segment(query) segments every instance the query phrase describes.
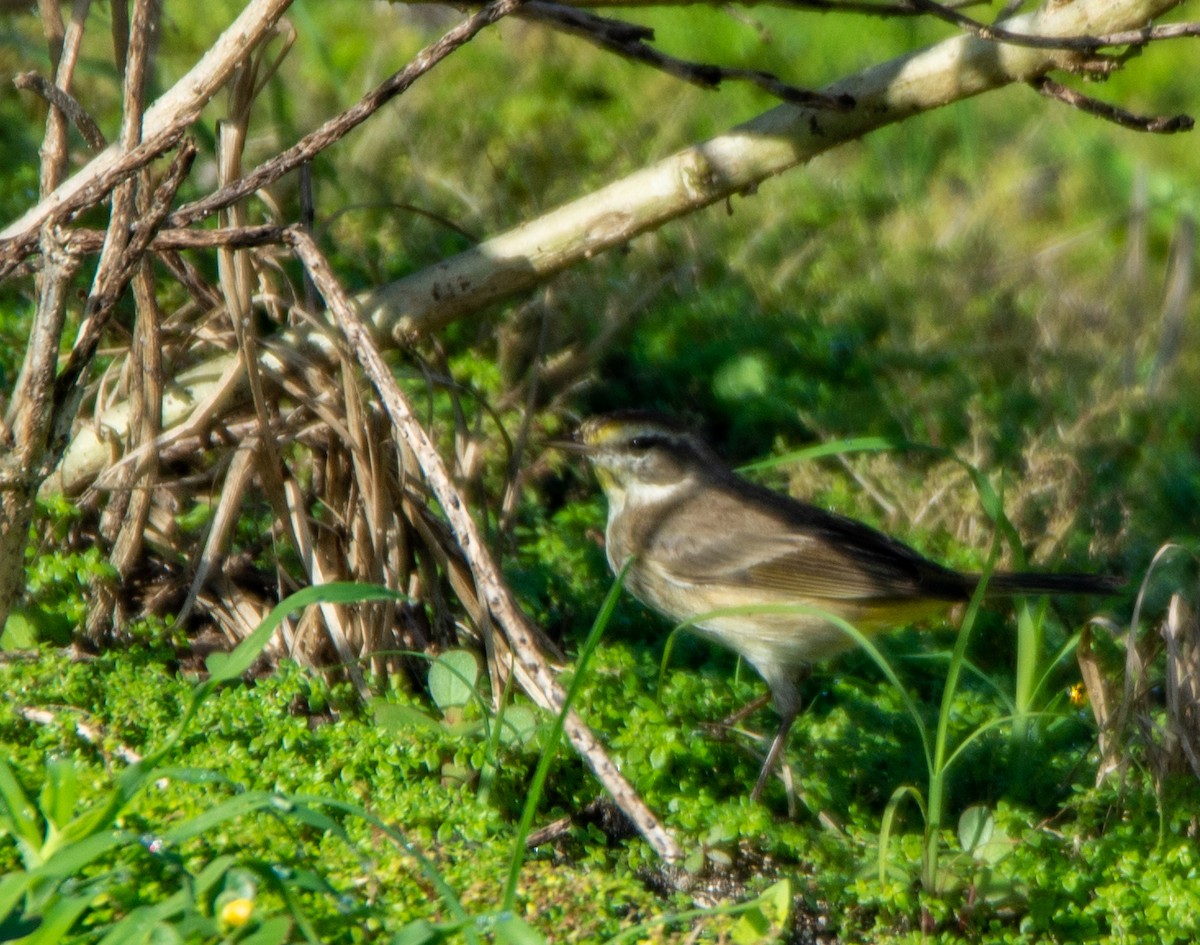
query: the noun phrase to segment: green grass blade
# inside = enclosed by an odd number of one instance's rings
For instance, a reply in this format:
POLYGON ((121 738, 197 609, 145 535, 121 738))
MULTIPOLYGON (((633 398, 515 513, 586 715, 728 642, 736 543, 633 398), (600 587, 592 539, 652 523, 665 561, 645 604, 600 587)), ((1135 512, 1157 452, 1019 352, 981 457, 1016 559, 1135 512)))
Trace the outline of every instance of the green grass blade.
POLYGON ((582 685, 590 659, 617 605, 627 572, 632 562, 631 558, 613 582, 594 621, 576 663, 576 672, 567 690, 563 705, 556 717, 531 782, 516 834, 502 900, 504 910, 511 912, 514 907, 520 870, 525 854, 525 845, 550 766, 556 753, 569 710, 582 685))

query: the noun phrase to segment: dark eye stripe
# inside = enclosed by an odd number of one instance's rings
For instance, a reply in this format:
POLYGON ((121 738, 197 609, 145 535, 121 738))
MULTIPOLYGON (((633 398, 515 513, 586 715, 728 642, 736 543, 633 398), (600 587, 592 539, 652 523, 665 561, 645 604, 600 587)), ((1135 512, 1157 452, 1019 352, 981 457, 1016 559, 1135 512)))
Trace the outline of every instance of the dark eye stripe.
POLYGON ((643 434, 632 437, 628 442, 629 448, 639 451, 645 451, 655 447, 665 445, 671 441, 669 437, 656 434, 643 434))

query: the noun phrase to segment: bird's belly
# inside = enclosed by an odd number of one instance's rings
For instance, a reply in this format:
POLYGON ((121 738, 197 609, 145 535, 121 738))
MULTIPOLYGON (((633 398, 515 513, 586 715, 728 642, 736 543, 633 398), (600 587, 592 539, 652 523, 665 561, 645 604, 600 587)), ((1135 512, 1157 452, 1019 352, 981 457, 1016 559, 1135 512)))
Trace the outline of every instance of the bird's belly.
POLYGON ((746 589, 642 580, 635 567, 627 578, 630 591, 644 602, 674 620, 688 624, 699 634, 740 654, 768 677, 771 669, 794 668, 836 656, 857 646, 855 639, 831 616, 847 623, 866 636, 902 626, 947 609, 947 602, 925 600, 895 601, 822 599, 806 600, 772 594, 754 593, 746 589))

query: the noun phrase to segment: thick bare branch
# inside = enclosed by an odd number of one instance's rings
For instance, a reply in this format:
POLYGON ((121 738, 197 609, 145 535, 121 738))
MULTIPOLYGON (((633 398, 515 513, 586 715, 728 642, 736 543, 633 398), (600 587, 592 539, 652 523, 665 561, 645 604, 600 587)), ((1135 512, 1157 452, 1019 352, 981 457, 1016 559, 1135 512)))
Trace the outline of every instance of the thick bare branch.
MULTIPOLYGON (((966 34, 879 65, 822 89, 827 95, 853 97, 857 107, 840 113, 783 104, 724 134, 690 148, 412 276, 381 288, 364 299, 364 309, 377 329, 402 339, 433 330, 499 299, 525 291, 564 268, 631 239, 674 218, 753 189, 768 178, 875 129, 1014 82, 1028 82, 1057 68, 1069 68, 1079 61, 1081 53, 999 43, 966 34)), ((1177 0, 1079 0, 1070 4, 1050 1, 1033 13, 1006 20, 1003 27, 1013 34, 1051 36, 1110 35, 1144 23, 1177 5, 1177 0)))

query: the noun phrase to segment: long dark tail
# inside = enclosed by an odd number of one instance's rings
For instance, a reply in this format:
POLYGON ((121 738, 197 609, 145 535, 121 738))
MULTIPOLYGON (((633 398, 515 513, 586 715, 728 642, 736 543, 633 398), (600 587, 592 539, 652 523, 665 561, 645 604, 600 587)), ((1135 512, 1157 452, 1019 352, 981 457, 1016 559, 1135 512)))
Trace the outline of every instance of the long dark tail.
MULTIPOLYGON (((988 582, 987 591, 989 595, 1111 595, 1117 593, 1125 584, 1124 580, 1116 576, 1068 573, 1022 573, 997 573, 992 575, 988 582)), ((971 575, 972 588, 979 579, 979 575, 971 575)))

